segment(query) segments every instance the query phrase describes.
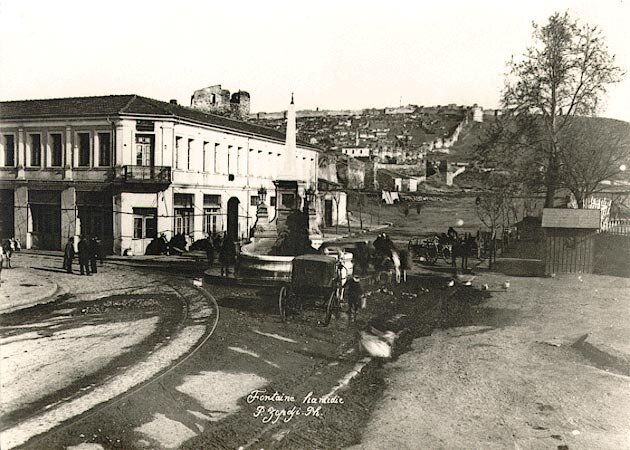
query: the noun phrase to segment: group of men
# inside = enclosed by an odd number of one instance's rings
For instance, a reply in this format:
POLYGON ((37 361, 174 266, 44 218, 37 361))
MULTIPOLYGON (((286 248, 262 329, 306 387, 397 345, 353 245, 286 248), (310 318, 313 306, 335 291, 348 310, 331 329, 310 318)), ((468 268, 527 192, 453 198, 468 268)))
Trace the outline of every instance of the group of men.
MULTIPOLYGON (((355 252, 356 258, 356 266, 362 273, 367 274, 370 259, 373 260, 374 266, 377 271, 383 270, 386 261, 390 260, 398 256, 399 252, 390 236, 385 233, 380 233, 373 243, 373 252, 370 251, 370 247, 365 240, 367 252, 359 251, 355 252)), ((351 321, 356 320, 359 310, 366 307, 366 303, 359 277, 355 274, 346 282, 346 296, 348 303, 348 313, 351 321)))
POLYGON ((100 260, 101 266, 103 262, 103 250, 101 240, 96 236, 89 237, 85 236, 79 236, 69 238, 64 250, 63 268, 68 273, 73 273, 72 266, 75 254, 78 255, 78 259, 80 270, 80 275, 91 275, 97 273, 97 260, 100 260))

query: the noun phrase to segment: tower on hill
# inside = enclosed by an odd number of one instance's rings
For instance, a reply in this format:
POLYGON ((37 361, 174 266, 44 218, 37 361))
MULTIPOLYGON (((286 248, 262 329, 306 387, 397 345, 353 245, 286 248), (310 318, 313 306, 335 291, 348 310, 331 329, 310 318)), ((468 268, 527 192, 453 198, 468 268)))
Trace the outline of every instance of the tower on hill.
POLYGON ((250 93, 240 90, 230 95, 230 91, 222 88, 220 84, 196 90, 191 97, 191 107, 207 112, 211 113, 231 116, 237 118, 246 118, 250 111, 250 93))

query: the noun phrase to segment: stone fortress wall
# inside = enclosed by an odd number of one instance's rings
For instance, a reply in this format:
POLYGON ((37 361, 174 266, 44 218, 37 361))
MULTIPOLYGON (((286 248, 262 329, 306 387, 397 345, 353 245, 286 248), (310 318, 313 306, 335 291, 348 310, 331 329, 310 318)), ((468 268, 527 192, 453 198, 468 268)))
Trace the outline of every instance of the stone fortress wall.
POLYGON ((196 90, 191 97, 191 107, 207 112, 224 115, 229 115, 238 118, 247 118, 250 113, 250 93, 240 90, 231 94, 229 90, 225 89, 219 84, 196 90))

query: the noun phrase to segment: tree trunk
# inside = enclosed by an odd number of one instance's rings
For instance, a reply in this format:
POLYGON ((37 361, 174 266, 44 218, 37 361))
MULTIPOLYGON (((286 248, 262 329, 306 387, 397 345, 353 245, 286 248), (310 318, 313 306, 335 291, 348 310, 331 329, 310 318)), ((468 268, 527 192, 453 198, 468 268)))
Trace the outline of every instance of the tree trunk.
POLYGON ((575 197, 578 209, 582 209, 584 208, 584 204, 585 198, 582 194, 581 192, 574 192, 573 194, 575 197))
POLYGON ((359 215, 360 225, 360 229, 363 230, 362 211, 362 206, 363 200, 362 193, 360 193, 359 196, 359 215))
POLYGON ((552 154, 549 159, 549 167, 546 176, 546 185, 545 208, 553 208, 555 204, 555 196, 558 185, 558 180, 559 174, 557 158, 552 154))

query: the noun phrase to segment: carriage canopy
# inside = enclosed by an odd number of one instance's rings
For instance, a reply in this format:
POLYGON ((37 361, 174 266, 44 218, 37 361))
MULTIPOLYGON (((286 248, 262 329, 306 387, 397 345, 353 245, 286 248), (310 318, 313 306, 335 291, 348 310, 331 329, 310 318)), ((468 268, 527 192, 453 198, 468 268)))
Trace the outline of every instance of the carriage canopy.
POLYGON ((332 287, 335 283, 337 258, 332 256, 315 254, 311 255, 306 255, 298 256, 293 260, 292 273, 292 284, 296 287, 301 287, 305 288, 312 287, 332 287))

